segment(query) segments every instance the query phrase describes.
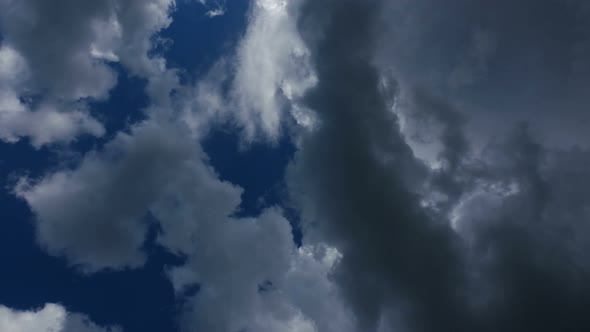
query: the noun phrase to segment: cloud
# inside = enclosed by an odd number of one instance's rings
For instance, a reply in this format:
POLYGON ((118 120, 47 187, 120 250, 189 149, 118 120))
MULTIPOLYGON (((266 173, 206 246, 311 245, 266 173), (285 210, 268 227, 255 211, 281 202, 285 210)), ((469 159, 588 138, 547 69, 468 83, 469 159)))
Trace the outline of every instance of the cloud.
POLYGON ((477 80, 484 79, 487 73, 489 62, 493 55, 497 46, 495 39, 491 32, 478 28, 477 28, 473 31, 470 43, 472 44, 468 47, 468 53, 464 61, 458 64, 456 68, 451 71, 449 78, 449 85, 456 89, 465 86, 475 83, 477 80))
POLYGON ((293 241, 291 227, 279 208, 268 208, 258 216, 250 218, 238 218, 233 216, 239 206, 242 189, 219 180, 211 168, 199 162, 187 164, 187 172, 177 172, 178 176, 168 184, 168 190, 164 190, 162 196, 150 210, 163 228, 157 242, 171 251, 187 257, 186 264, 169 269, 168 274, 179 299, 185 303, 180 325, 187 331, 194 329, 222 331, 250 330, 267 331, 344 331, 348 317, 337 299, 336 291, 328 279, 328 275, 334 260, 326 256, 337 256, 332 250, 317 250, 313 256, 310 248, 297 250, 293 241), (195 295, 185 291, 199 284, 199 290, 195 295), (302 289, 303 284, 315 290, 302 289), (318 294, 323 294, 322 300, 318 299, 318 294))
POLYGON ((103 126, 75 103, 43 102, 33 110, 21 97, 28 92, 26 83, 30 72, 27 67, 25 61, 15 50, 8 46, 0 46, 0 107, 0 139, 6 142, 15 142, 24 137, 29 137, 33 146, 37 147, 54 142, 68 142, 80 134, 89 134, 95 136, 101 136, 104 132, 103 126))
POLYGON ((155 99, 162 99, 176 83, 174 75, 166 71, 164 59, 149 54, 153 47, 151 37, 171 23, 169 14, 174 4, 172 0, 132 1, 121 2, 113 0, 90 4, 68 0, 51 3, 35 0, 18 1, 2 0, 0 4, 0 31, 2 38, 0 49, 0 82, 3 92, 0 98, 0 115, 6 124, 1 129, 0 136, 4 141, 13 142, 23 137, 30 137, 35 147, 56 142, 69 142, 80 134, 103 135, 104 128, 85 111, 85 102, 90 99, 107 100, 109 91, 116 85, 117 77, 109 62, 119 62, 132 73, 148 79, 150 96, 155 99), (39 123, 44 120, 48 120, 49 127, 27 126, 28 123, 39 123))
MULTIPOLYGON (((548 120, 563 116, 539 107, 539 119, 532 117, 536 105, 563 100, 552 89, 569 71, 570 59, 545 46, 544 40, 561 50, 581 42, 547 37, 569 35, 571 10, 545 1, 536 2, 537 15, 525 16, 529 3, 518 5, 505 1, 477 6, 462 0, 434 12, 430 3, 347 0, 295 1, 259 0, 252 4, 247 29, 235 52, 219 60, 195 87, 182 86, 172 98, 170 91, 180 85, 175 72, 166 68, 165 58, 149 56, 152 35, 169 24, 172 1, 128 2, 114 9, 103 4, 81 6, 81 15, 110 32, 100 36, 91 29, 74 44, 95 61, 82 69, 100 72, 107 61, 119 61, 134 74, 147 78, 151 102, 148 119, 119 134, 101 149, 85 155, 74 168, 54 170, 39 178, 21 178, 14 192, 28 203, 34 213, 38 243, 51 255, 62 256, 85 272, 139 267, 149 258, 143 250, 149 223, 158 223, 157 244, 186 261, 166 270, 181 306, 180 325, 184 330, 229 331, 524 331, 587 330, 586 307, 590 303, 588 251, 588 148, 568 146, 582 135, 548 120), (219 178, 198 142, 216 123, 217 117, 239 123, 247 141, 261 137, 274 141, 293 117, 302 127, 289 132, 298 149, 288 172, 289 192, 301 215, 304 234, 301 247, 295 246, 290 222, 279 206, 267 207, 260 215, 242 219, 236 215, 244 189, 219 178), (564 16, 545 27, 543 16, 556 12, 564 16), (530 23, 548 35, 540 36, 526 25, 530 23), (560 64, 543 71, 543 61, 560 64), (522 118, 531 120, 529 125, 515 125, 522 118), (520 86, 531 86, 533 99, 520 86), (509 112, 525 104, 516 115, 509 112), (496 17, 507 18, 506 27, 496 17)), ((2 46, 0 83, 7 87, 1 102, 16 109, 6 141, 29 135, 38 146, 87 132, 100 134, 98 125, 73 111, 66 117, 44 102, 33 113, 21 96, 31 88, 27 76, 43 83, 35 59, 21 44, 10 42, 2 46), (18 125, 26 120, 54 119, 54 125, 37 129, 18 125)), ((576 105, 564 112, 576 120, 585 97, 573 92, 576 105)), ((41 8, 46 5, 31 1, 18 10, 41 8)), ((90 85, 82 94, 100 99, 90 85)))
MULTIPOLYGON (((441 83, 407 79, 415 70, 418 76, 423 72, 411 66, 400 71, 396 61, 381 63, 382 47, 389 21, 379 21, 379 15, 390 8, 391 2, 373 1, 326 1, 305 2, 298 21, 304 41, 309 47, 318 82, 304 97, 304 106, 316 112, 321 125, 301 137, 295 161, 290 170, 291 190, 303 213, 305 240, 333 246, 343 255, 331 275, 344 299, 356 316, 359 331, 469 331, 586 329, 588 324, 582 312, 589 298, 587 289, 588 271, 580 253, 587 239, 586 228, 585 207, 590 196, 579 186, 568 182, 566 174, 580 174, 586 150, 548 147, 533 138, 525 125, 510 131, 515 122, 499 113, 493 115, 499 122, 488 123, 489 128, 507 139, 501 144, 473 146, 471 129, 462 110, 467 104, 444 99, 446 88, 436 89, 441 83), (435 164, 424 165, 405 130, 426 132, 437 146, 426 153, 435 164), (443 197, 444 208, 423 204, 435 191, 443 197), (393 76, 383 83, 384 69, 392 69, 393 76), (411 123, 415 118, 424 119, 429 124, 411 123), (567 166, 559 160, 570 160, 578 166, 567 166)), ((475 139, 488 140, 484 132, 475 139)))
POLYGON ((298 249, 296 254, 291 259, 291 264, 283 282, 283 291, 293 304, 300 309, 302 314, 315 324, 316 330, 321 332, 356 331, 355 327, 356 319, 353 312, 346 306, 336 285, 332 279, 333 270, 342 257, 338 250, 323 244, 313 245, 306 244, 298 249))
POLYGON ((118 332, 123 331, 117 327, 101 327, 90 321, 87 316, 80 314, 67 312, 65 308, 57 304, 46 304, 42 309, 31 311, 19 311, 0 305, 0 330, 14 332, 118 332))
POLYGON ((309 62, 309 51, 298 35, 295 19, 299 1, 269 0, 252 1, 248 19, 248 24, 244 36, 237 45, 235 52, 219 60, 212 70, 197 86, 197 99, 209 101, 209 106, 228 119, 238 124, 243 130, 244 138, 248 141, 259 139, 274 141, 280 136, 285 124, 289 122, 292 113, 294 118, 301 120, 304 112, 298 104, 298 100, 308 88, 314 85, 316 80, 309 62))
POLYGON ((318 77, 318 85, 310 90, 306 98, 306 106, 318 113, 322 125, 303 139, 292 172, 293 189, 303 192, 303 210, 306 220, 314 220, 310 232, 318 232, 317 237, 336 247, 343 255, 334 276, 348 302, 357 316, 360 330, 372 331, 378 328, 384 312, 388 309, 404 304, 404 324, 415 330, 427 330, 449 324, 458 328, 463 322, 460 301, 461 269, 460 258, 455 248, 458 244, 452 233, 421 210, 416 196, 411 190, 415 179, 419 179, 424 166, 416 159, 400 133, 396 118, 389 108, 379 88, 379 74, 371 64, 376 38, 372 35, 373 23, 378 12, 377 2, 343 1, 307 2, 299 22, 302 32, 311 48, 318 77))
POLYGON ((107 268, 120 268, 143 265, 145 258, 141 250, 147 227, 145 220, 150 207, 160 196, 163 190, 183 169, 183 164, 194 157, 190 147, 177 132, 182 132, 173 126, 148 122, 136 126, 131 134, 121 133, 101 151, 88 154, 74 170, 57 171, 39 179, 22 178, 15 190, 17 195, 27 201, 38 220, 37 227, 37 241, 53 255, 66 255, 72 264, 78 265, 89 272, 107 268))

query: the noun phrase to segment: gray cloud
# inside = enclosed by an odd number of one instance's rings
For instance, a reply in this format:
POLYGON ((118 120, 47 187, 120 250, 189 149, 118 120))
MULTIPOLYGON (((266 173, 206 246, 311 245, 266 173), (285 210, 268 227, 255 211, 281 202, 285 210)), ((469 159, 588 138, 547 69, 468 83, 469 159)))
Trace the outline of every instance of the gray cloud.
POLYGON ((587 152, 579 149, 555 151, 543 147, 531 137, 525 126, 520 126, 505 139, 489 147, 486 159, 489 174, 479 178, 477 188, 467 195, 457 209, 456 229, 470 242, 474 270, 478 271, 480 286, 477 293, 486 303, 478 317, 483 330, 499 330, 518 331, 531 329, 539 331, 568 330, 586 330, 590 322, 586 319, 584 308, 590 300, 590 295, 587 282, 590 276, 586 256, 580 252, 587 250, 588 213, 585 208, 590 198, 584 184, 573 178, 585 178, 580 169, 584 165, 587 152))
POLYGON ((26 200, 38 218, 37 235, 39 243, 54 255, 66 255, 74 265, 79 265, 88 272, 106 268, 119 268, 142 265, 145 258, 140 250, 144 240, 147 224, 142 221, 165 187, 184 169, 182 164, 196 157, 183 137, 176 132, 183 132, 172 126, 148 122, 137 126, 131 134, 121 133, 100 152, 90 154, 84 158, 76 169, 54 172, 41 179, 21 179, 15 193, 26 200))
POLYGON ((379 74, 371 64, 376 41, 374 24, 379 6, 379 2, 341 1, 307 2, 300 22, 303 32, 311 46, 319 83, 306 97, 307 106, 317 112, 321 123, 320 128, 303 139, 294 169, 295 177, 305 195, 304 208, 313 212, 309 218, 317 222, 317 230, 325 240, 334 245, 342 252, 343 257, 335 273, 335 277, 358 317, 361 330, 376 330, 386 309, 400 306, 406 309, 400 326, 421 330, 433 330, 443 326, 460 329, 465 322, 458 305, 461 295, 461 264, 456 247, 458 243, 448 228, 432 219, 421 209, 417 197, 411 190, 411 179, 421 177, 425 166, 416 159, 400 133, 396 117, 390 110, 379 90, 379 74), (319 30, 305 30, 312 27, 319 30))
MULTIPOLYGON (((319 83, 305 96, 305 105, 318 113, 321 126, 303 136, 291 174, 291 186, 303 212, 307 241, 326 241, 342 252, 343 258, 332 273, 341 291, 358 318, 359 330, 456 331, 585 330, 588 324, 583 312, 589 300, 586 284, 589 276, 583 254, 588 217, 584 211, 590 196, 567 175, 581 171, 567 170, 584 164, 585 150, 565 148, 554 136, 538 141, 529 132, 567 134, 565 126, 544 127, 531 116, 532 108, 514 117, 503 99, 494 111, 483 115, 469 107, 475 101, 458 98, 470 88, 516 100, 512 94, 482 79, 449 86, 448 76, 459 67, 442 63, 453 56, 451 35, 456 27, 465 35, 461 50, 481 63, 481 74, 488 77, 528 59, 526 48, 547 61, 570 63, 553 50, 546 54, 545 41, 561 47, 562 42, 515 23, 525 10, 533 8, 535 14, 525 20, 527 24, 539 24, 547 14, 563 20, 550 23, 566 34, 571 25, 560 16, 572 13, 554 2, 512 6, 502 2, 481 6, 458 1, 440 12, 410 2, 350 1, 307 1, 300 19, 300 30, 310 48, 319 83), (474 46, 472 20, 494 23, 494 15, 509 11, 508 26, 483 26, 498 41, 495 47, 488 41, 475 41, 489 46, 474 46), (416 145, 407 134, 408 129, 428 134, 437 147, 423 152, 439 165, 425 164, 416 157, 416 145), (384 94, 379 89, 385 68, 395 74, 387 80, 394 91, 384 94), (468 121, 481 121, 489 115, 488 132, 473 132, 468 121), (437 191, 444 199, 444 209, 423 204, 437 191), (397 10, 407 15, 405 31, 391 15, 397 10), (519 125, 511 132, 522 114, 531 120, 529 126, 519 125), (489 130, 498 136, 497 143, 489 145, 481 143, 490 139, 489 130), (567 166, 558 160, 576 158, 575 166, 567 166), (387 54, 386 38, 393 38, 393 48, 387 54), (405 38, 418 39, 403 49, 405 38), (426 120, 429 126, 422 128, 417 118, 426 120), (378 20, 380 13, 387 13, 389 20, 378 20), (455 23, 458 8, 464 16, 455 23), (513 44, 522 37, 525 46, 513 44), (411 30, 419 22, 425 26, 411 30), (385 54, 398 56, 389 60, 385 54)), ((539 75, 549 75, 557 79, 567 74, 557 65, 545 71, 538 65, 539 75)), ((532 82, 536 89, 555 82, 532 82)), ((526 73, 514 74, 527 82, 532 78, 526 73)), ((559 116, 545 107, 543 117, 559 116)), ((568 109, 575 118, 580 109, 568 109)), ((472 90, 469 98, 479 95, 472 90)))
POLYGON ((148 94, 156 101, 162 103, 170 92, 171 87, 177 84, 174 73, 166 69, 165 60, 160 57, 148 55, 153 47, 151 37, 172 22, 169 15, 175 2, 169 0, 135 1, 122 1, 110 0, 90 3, 66 0, 51 2, 32 0, 19 1, 1 0, 0 5, 0 33, 2 40, 0 47, 0 87, 0 118, 3 124, 0 128, 0 139, 12 143, 23 137, 30 137, 35 147, 56 142, 68 142, 81 134, 102 135, 104 130, 100 123, 87 114, 84 103, 89 99, 104 100, 117 81, 117 74, 108 63, 119 62, 134 75, 148 79, 148 94), (35 125, 42 122, 47 123, 47 127, 35 125))
POLYGON ((47 304, 38 310, 26 311, 19 311, 0 305, 0 328, 2 331, 21 332, 121 332, 122 330, 118 327, 101 327, 92 322, 86 315, 68 312, 63 306, 56 304, 47 304))

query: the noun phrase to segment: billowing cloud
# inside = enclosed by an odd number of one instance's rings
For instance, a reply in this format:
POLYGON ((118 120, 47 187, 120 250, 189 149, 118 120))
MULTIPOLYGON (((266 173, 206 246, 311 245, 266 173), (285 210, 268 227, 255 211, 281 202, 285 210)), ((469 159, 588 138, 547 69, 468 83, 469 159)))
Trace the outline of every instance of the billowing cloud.
POLYGON ((0 138, 11 143, 23 137, 30 137, 32 142, 36 146, 57 142, 68 142, 81 134, 102 135, 104 128, 85 111, 84 102, 89 99, 104 100, 117 81, 116 73, 108 62, 119 62, 133 74, 149 79, 149 93, 154 99, 162 98, 176 82, 174 76, 166 71, 164 59, 148 55, 153 47, 152 36, 171 23, 169 13, 174 3, 170 0, 138 1, 103 1, 91 4, 66 0, 50 3, 35 0, 19 1, 0 1, 0 32, 2 39, 0 50, 0 83, 3 92, 0 96, 0 114, 3 125, 0 129, 0 138), (48 126, 29 125, 43 122, 48 126))
POLYGON ((234 216, 240 203, 241 188, 220 180, 185 127, 172 124, 165 125, 149 121, 135 126, 129 134, 121 133, 102 150, 86 156, 75 169, 55 172, 39 179, 22 179, 16 189, 16 194, 25 199, 35 214, 38 243, 51 254, 66 257, 70 263, 89 273, 105 269, 120 269, 138 267, 147 259, 142 249, 147 229, 146 215, 150 214, 159 224, 161 231, 156 242, 171 252, 186 257, 186 263, 169 269, 168 274, 180 300, 184 303, 181 324, 187 331, 196 328, 220 331, 250 330, 269 331, 352 331, 352 319, 341 302, 337 290, 328 277, 339 256, 338 252, 325 246, 296 248, 291 227, 279 208, 269 208, 256 217, 238 218, 234 216), (199 290, 195 295, 185 291, 199 284, 199 290), (321 301, 315 297, 322 293, 321 301))
POLYGON ((483 146, 496 132, 496 128, 524 121, 530 122, 532 132, 538 133, 543 144, 554 147, 569 147, 589 141, 586 129, 588 121, 586 109, 589 102, 586 92, 588 87, 587 56, 590 14, 586 2, 577 0, 558 2, 549 0, 535 1, 489 1, 477 2, 458 0, 444 6, 436 1, 419 2, 402 0, 385 2, 380 15, 380 25, 374 36, 380 40, 375 61, 379 68, 394 70, 398 80, 407 86, 424 88, 454 104, 459 105, 470 118, 468 129, 476 145, 483 146))
POLYGON ((41 179, 22 179, 16 189, 17 195, 25 199, 38 218, 37 233, 38 242, 51 253, 68 257, 72 263, 90 271, 106 268, 119 268, 142 265, 145 258, 141 251, 147 227, 145 218, 151 205, 160 197, 163 190, 183 169, 183 164, 194 158, 191 148, 177 133, 182 131, 174 127, 148 122, 137 126, 131 134, 121 133, 101 151, 90 154, 84 158, 76 169, 55 172, 41 179))
POLYGON ((0 330, 14 332, 121 332, 122 330, 117 327, 101 327, 90 321, 88 317, 82 314, 67 312, 63 306, 56 304, 46 304, 42 309, 30 311, 20 311, 11 309, 5 306, 0 305, 0 330))
POLYGON ((252 2, 248 18, 249 22, 244 35, 233 54, 228 55, 222 59, 212 68, 211 73, 198 84, 196 94, 198 104, 208 107, 237 123, 243 130, 244 138, 249 141, 260 138, 275 141, 292 116, 299 122, 305 122, 305 110, 301 109, 298 101, 305 91, 316 83, 316 78, 311 69, 309 61, 309 51, 301 39, 297 30, 295 19, 299 10, 299 1, 271 0, 257 0, 252 2), (225 88, 229 84, 230 89, 225 88))

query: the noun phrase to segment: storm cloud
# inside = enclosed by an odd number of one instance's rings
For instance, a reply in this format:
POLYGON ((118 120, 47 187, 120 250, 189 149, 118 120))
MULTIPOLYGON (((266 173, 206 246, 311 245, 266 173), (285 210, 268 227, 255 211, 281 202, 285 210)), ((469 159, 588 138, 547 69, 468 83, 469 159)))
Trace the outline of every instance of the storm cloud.
MULTIPOLYGON (((464 10, 473 16, 484 15, 486 6, 471 6, 458 2, 440 14, 431 14, 432 8, 413 3, 378 1, 308 1, 303 7, 299 23, 301 33, 310 48, 319 83, 304 96, 305 105, 317 113, 320 128, 303 137, 291 173, 291 183, 302 209, 309 238, 325 240, 342 252, 343 258, 334 272, 334 277, 345 298, 357 316, 359 329, 366 331, 462 331, 585 330, 589 324, 583 312, 588 302, 586 265, 579 252, 583 242, 580 230, 587 227, 587 214, 568 218, 569 211, 580 211, 569 204, 560 203, 567 195, 562 190, 579 186, 564 183, 565 165, 557 166, 556 161, 572 153, 584 155, 585 150, 551 149, 531 135, 546 129, 531 117, 531 125, 519 124, 508 109, 491 114, 503 125, 489 128, 501 133, 483 147, 477 140, 488 141, 492 136, 475 137, 476 150, 468 143, 474 133, 466 128, 466 121, 483 116, 477 108, 472 113, 467 102, 460 104, 452 93, 446 100, 442 96, 472 83, 472 78, 464 77, 460 83, 452 72, 438 73, 450 79, 444 83, 437 77, 425 82, 420 69, 402 67, 415 59, 403 58, 403 51, 412 52, 422 62, 428 46, 439 47, 434 40, 419 38, 408 50, 390 33, 411 33, 390 18, 386 20, 381 15, 403 7, 405 14, 422 14, 434 20, 450 20, 464 10), (428 134, 437 146, 426 161, 418 156, 421 141, 407 135, 408 128, 428 134), (387 76, 390 95, 379 89, 383 75, 387 76), (393 52, 403 59, 388 60, 383 56, 393 52), (386 43, 389 37, 399 49, 391 50, 386 43), (428 204, 431 198, 445 204, 428 204)), ((487 63, 497 50, 496 40, 509 32, 470 30, 470 16, 458 19, 468 32, 463 67, 471 66, 469 75, 479 76, 491 69, 487 63)), ((517 15, 529 7, 538 8, 537 16, 550 15, 552 8, 571 15, 570 9, 551 2, 523 7, 493 2, 493 12, 517 15)), ((541 35, 538 41, 526 39, 528 29, 516 24, 507 28, 521 32, 526 41, 543 48, 541 35)), ((579 207, 587 205, 588 194, 573 195, 579 207)), ((542 71, 557 81, 562 73, 542 71)), ((534 47, 511 47, 517 52, 534 47)), ((555 61, 568 65, 555 53, 555 61)), ((556 116, 543 108, 543 116, 556 116)), ((541 24, 534 15, 530 24, 541 24)), ((563 127, 556 125, 550 130, 563 131, 563 127)), ((433 28, 427 19, 425 29, 433 28)), ((440 34, 452 32, 449 27, 440 34)))

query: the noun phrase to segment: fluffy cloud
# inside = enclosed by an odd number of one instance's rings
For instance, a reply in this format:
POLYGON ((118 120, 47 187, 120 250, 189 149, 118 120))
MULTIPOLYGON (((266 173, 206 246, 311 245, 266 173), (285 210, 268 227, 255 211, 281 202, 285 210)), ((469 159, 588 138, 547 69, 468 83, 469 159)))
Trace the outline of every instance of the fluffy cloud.
POLYGON ((16 194, 26 200, 38 218, 37 235, 39 243, 51 253, 68 257, 72 263, 90 271, 106 268, 118 268, 142 265, 144 257, 140 250, 143 243, 147 225, 144 220, 149 208, 160 196, 162 191, 183 169, 183 164, 195 156, 190 147, 177 133, 182 131, 174 127, 148 122, 137 126, 131 134, 121 133, 100 152, 92 153, 84 158, 76 169, 56 172, 41 179, 22 179, 16 189, 16 194))
POLYGON ((4 141, 13 142, 23 137, 30 137, 35 146, 58 142, 68 142, 84 132, 99 137, 105 129, 84 111, 84 101, 88 99, 107 99, 109 90, 117 83, 116 73, 108 62, 120 62, 133 74, 148 78, 150 95, 155 99, 162 99, 176 83, 174 75, 166 71, 164 59, 148 56, 153 47, 151 37, 170 23, 169 13, 174 3, 170 0, 138 1, 103 1, 91 4, 67 0, 49 3, 35 0, 19 1, 0 1, 0 31, 2 38, 0 49, 0 84, 3 92, 0 96, 0 113, 3 125, 0 129, 0 136, 4 141), (48 126, 30 125, 36 123, 46 123, 48 126))
POLYGON ((0 330, 14 332, 118 332, 123 331, 116 327, 101 327, 90 321, 87 316, 80 314, 67 312, 65 308, 60 305, 54 304, 46 304, 42 309, 33 311, 19 311, 0 305, 0 330))
POLYGON ((425 174, 422 170, 424 166, 416 159, 400 133, 396 120, 379 88, 379 74, 371 64, 375 39, 371 33, 377 9, 375 2, 335 1, 313 2, 309 1, 303 11, 306 15, 301 18, 303 34, 311 44, 319 82, 306 98, 307 106, 317 112, 322 126, 303 139, 293 170, 293 188, 302 192, 303 207, 306 219, 315 221, 312 231, 319 233, 318 237, 336 247, 343 255, 334 276, 348 302, 357 316, 359 329, 369 331, 377 329, 387 309, 402 306, 403 325, 413 329, 426 330, 448 324, 457 328, 463 323, 461 308, 458 304, 461 294, 460 259, 456 250, 457 243, 452 233, 422 210, 416 197, 411 191, 415 179, 425 174), (306 28, 320 25, 322 33, 306 28))
POLYGON ((338 292, 328 277, 339 255, 333 248, 308 246, 297 250, 292 239, 291 227, 278 208, 270 208, 254 218, 238 218, 233 216, 240 203, 241 188, 220 180, 205 160, 197 142, 193 141, 186 128, 172 124, 164 125, 150 121, 135 126, 130 134, 120 134, 100 151, 87 155, 75 169, 59 171, 40 179, 22 179, 15 192, 28 203, 35 214, 38 241, 50 254, 67 258, 69 262, 88 273, 104 269, 118 269, 141 266, 146 258, 142 250, 147 227, 145 216, 150 213, 160 225, 161 231, 156 241, 167 250, 186 257, 186 264, 170 268, 168 274, 179 299, 183 301, 182 325, 188 330, 195 328, 220 331, 250 330, 267 331, 352 331, 353 321, 339 298, 338 292), (195 296, 184 292, 198 283, 200 290, 195 296))
POLYGON ((299 100, 306 90, 317 82, 309 61, 309 51, 297 32, 296 21, 300 1, 270 0, 257 0, 252 2, 246 31, 234 53, 220 60, 207 76, 197 85, 196 103, 215 111, 237 123, 243 130, 244 138, 250 141, 259 138, 268 139, 272 141, 277 139, 291 116, 300 123, 304 123, 309 117, 299 104, 299 100), (223 88, 229 83, 230 89, 223 88))
POLYGON ((54 142, 67 142, 81 134, 90 134, 96 136, 101 136, 104 130, 101 124, 91 117, 75 103, 66 103, 46 101, 37 106, 35 110, 31 111, 29 106, 21 97, 27 93, 27 83, 30 75, 30 71, 21 55, 9 46, 0 46, 0 139, 7 142, 16 142, 22 137, 29 137, 33 146, 38 147, 42 145, 54 142))
POLYGON ((314 250, 310 247, 297 249, 292 239, 291 227, 278 208, 269 208, 254 218, 237 218, 233 216, 240 202, 241 188, 219 180, 211 168, 201 162, 186 163, 186 171, 176 171, 177 177, 169 182, 161 197, 150 210, 163 228, 157 242, 170 250, 188 257, 186 264, 169 269, 168 274, 178 296, 185 303, 182 325, 187 331, 194 329, 225 331, 247 330, 268 331, 347 331, 349 319, 328 276, 338 255, 334 250, 314 250), (185 295, 185 291, 199 284, 199 290, 196 295, 185 295), (321 301, 316 297, 322 293, 321 301))

